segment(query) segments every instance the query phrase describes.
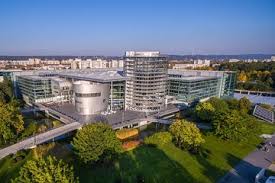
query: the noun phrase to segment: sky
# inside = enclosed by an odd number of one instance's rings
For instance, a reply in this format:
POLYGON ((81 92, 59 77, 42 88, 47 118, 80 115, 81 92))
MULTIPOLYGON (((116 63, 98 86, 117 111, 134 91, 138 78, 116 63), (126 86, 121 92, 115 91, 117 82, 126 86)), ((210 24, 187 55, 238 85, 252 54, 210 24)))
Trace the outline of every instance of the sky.
POLYGON ((181 55, 194 54, 275 54, 275 0, 0 0, 0 55, 95 55, 122 56, 126 50, 144 51, 142 50, 159 51, 165 54, 177 54, 181 55))

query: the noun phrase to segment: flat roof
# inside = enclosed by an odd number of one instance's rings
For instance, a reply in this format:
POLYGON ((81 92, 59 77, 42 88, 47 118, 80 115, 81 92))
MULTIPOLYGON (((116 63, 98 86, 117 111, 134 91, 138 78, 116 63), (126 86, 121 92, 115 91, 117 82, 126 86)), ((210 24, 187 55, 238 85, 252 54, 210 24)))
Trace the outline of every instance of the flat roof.
POLYGON ((53 77, 45 77, 37 75, 21 75, 17 77, 20 77, 32 80, 49 80, 53 77))
POLYGON ((44 78, 45 80, 49 78, 55 78, 57 81, 59 76, 59 80, 63 80, 61 78, 69 78, 78 80, 82 80, 98 82, 102 82, 121 81, 125 81, 126 79, 127 78, 123 76, 123 70, 119 69, 85 69, 81 70, 68 70, 48 71, 41 71, 37 73, 35 74, 37 75, 20 75, 20 77, 22 77, 35 80, 36 79, 40 79, 40 80, 44 78), (48 76, 52 76, 53 77, 48 77, 48 76))
POLYGON ((123 76, 123 72, 118 70, 85 70, 81 71, 73 71, 69 72, 69 71, 62 73, 62 72, 57 74, 61 77, 70 78, 81 80, 94 81, 98 82, 102 82, 121 81, 125 81, 126 79, 127 78, 123 76))
POLYGON ((178 78, 174 77, 176 78, 170 77, 168 78, 173 79, 187 81, 202 81, 204 80, 217 79, 221 77, 215 77, 201 76, 183 76, 178 78))
POLYGON ((188 73, 193 72, 209 73, 236 73, 236 71, 214 71, 210 70, 212 71, 208 70, 197 70, 181 69, 168 69, 168 74, 175 74, 173 73, 178 74, 185 73, 190 72, 188 73))
POLYGON ((118 111, 115 113, 110 114, 106 115, 99 114, 87 115, 81 115, 75 110, 75 106, 74 105, 69 103, 59 104, 54 103, 52 104, 42 104, 44 105, 74 120, 81 123, 89 123, 100 122, 98 121, 104 122, 114 127, 121 127, 128 124, 132 124, 135 121, 139 119, 145 118, 145 113, 141 112, 133 111, 118 111))

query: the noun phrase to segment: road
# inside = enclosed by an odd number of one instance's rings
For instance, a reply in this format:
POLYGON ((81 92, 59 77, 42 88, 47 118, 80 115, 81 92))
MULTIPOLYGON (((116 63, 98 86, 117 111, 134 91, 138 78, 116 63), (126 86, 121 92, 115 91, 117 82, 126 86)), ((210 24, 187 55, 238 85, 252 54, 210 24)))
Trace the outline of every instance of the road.
MULTIPOLYGON (((274 147, 270 147, 270 151, 269 152, 265 152, 261 150, 257 149, 251 153, 246 157, 236 166, 232 169, 222 178, 217 182, 220 183, 254 183, 256 174, 263 168, 265 168, 269 167, 271 163, 275 160, 275 147, 273 146, 274 147)), ((275 145, 275 136, 273 135, 272 139, 268 140, 269 141, 270 141, 275 145)))

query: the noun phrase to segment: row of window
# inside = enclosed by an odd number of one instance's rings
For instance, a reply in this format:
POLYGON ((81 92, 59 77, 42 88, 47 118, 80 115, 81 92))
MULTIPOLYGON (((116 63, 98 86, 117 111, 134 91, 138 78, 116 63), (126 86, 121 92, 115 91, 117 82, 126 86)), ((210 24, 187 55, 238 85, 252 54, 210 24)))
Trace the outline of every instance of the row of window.
POLYGON ((101 92, 99 93, 83 93, 85 94, 81 93, 75 93, 75 96, 78 97, 100 97, 101 96, 101 92))

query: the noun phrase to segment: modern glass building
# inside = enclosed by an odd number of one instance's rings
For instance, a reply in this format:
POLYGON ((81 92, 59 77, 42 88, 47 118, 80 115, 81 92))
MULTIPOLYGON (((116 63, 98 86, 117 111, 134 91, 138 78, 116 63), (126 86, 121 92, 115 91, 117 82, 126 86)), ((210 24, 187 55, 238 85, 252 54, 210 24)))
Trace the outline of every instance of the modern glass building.
POLYGON ((164 107, 167 87, 167 82, 168 76, 167 72, 168 64, 166 57, 162 56, 159 52, 138 52, 130 51, 126 52, 124 60, 124 75, 127 79, 126 84, 126 90, 125 105, 126 109, 137 111, 146 112, 155 112, 160 110, 163 105, 164 107))
POLYGON ((193 70, 169 70, 168 73, 169 76, 168 95, 175 96, 177 100, 185 102, 190 103, 211 97, 233 97, 236 81, 236 72, 226 71, 205 71, 197 70, 199 71, 193 70))
POLYGON ((13 74, 14 80, 19 86, 24 100, 30 104, 48 102, 63 102, 74 103, 74 98, 72 86, 74 82, 81 81, 87 81, 94 84, 106 84, 109 86, 108 91, 109 96, 107 100, 108 106, 108 112, 120 110, 130 110, 140 112, 153 113, 158 112, 165 108, 167 104, 174 103, 185 103, 190 104, 194 102, 204 100, 211 97, 232 97, 234 93, 236 78, 236 72, 226 71, 179 70, 168 70, 168 62, 166 57, 157 52, 135 52, 131 51, 125 53, 124 62, 124 69, 92 69, 70 70, 46 71, 24 71, 16 73, 8 73, 8 75, 13 74))
POLYGON ((188 103, 190 103, 211 97, 217 96, 218 98, 219 94, 220 82, 220 78, 214 77, 207 77, 209 78, 203 77, 180 77, 180 75, 169 75, 169 80, 168 95, 177 97, 177 100, 182 101, 188 103))
POLYGON ((52 92, 51 83, 51 78, 47 77, 35 76, 18 76, 17 80, 18 82, 21 93, 24 100, 27 104, 40 103, 46 102, 50 102, 51 101, 53 96, 52 92))

